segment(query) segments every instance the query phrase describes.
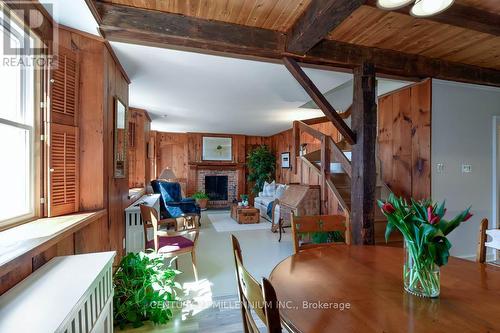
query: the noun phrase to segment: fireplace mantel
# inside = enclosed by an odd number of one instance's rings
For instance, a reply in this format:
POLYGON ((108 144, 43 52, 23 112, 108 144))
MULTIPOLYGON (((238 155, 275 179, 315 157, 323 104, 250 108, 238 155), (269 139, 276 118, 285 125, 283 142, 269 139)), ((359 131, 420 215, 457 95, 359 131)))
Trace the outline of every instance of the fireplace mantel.
POLYGON ((193 169, 206 169, 225 170, 229 169, 231 170, 235 170, 241 168, 245 168, 245 164, 240 163, 226 162, 211 162, 205 161, 207 162, 203 162, 189 163, 189 167, 193 169))

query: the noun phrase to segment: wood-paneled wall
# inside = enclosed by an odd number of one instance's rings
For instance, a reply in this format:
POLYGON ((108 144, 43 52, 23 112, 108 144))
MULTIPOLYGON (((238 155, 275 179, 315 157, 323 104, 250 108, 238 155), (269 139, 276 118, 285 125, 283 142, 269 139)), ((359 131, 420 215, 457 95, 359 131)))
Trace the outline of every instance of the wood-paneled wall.
MULTIPOLYGON (((292 152, 292 129, 270 136, 250 136, 227 134, 193 133, 181 133, 151 132, 151 135, 154 139, 155 145, 156 159, 151 168, 156 171, 154 176, 157 177, 165 167, 169 167, 173 170, 179 181, 188 195, 195 191, 193 181, 197 170, 193 166, 203 163, 202 158, 202 140, 203 136, 216 136, 231 137, 233 140, 233 164, 244 168, 246 178, 248 171, 245 166, 247 154, 253 149, 261 145, 267 145, 275 154, 277 163, 276 168, 276 181, 280 183, 291 183, 300 182, 300 177, 293 172, 294 162, 291 169, 281 169, 281 152, 292 152)), ((319 123, 312 126, 326 134, 331 135, 336 141, 340 136, 332 123, 319 123)), ((302 136, 302 142, 308 143, 308 150, 311 151, 321 148, 319 141, 304 133, 302 136)), ((251 184, 246 184, 244 193, 251 194, 251 184)), ((212 164, 217 165, 217 163, 209 162, 212 164)))
POLYGON ((150 134, 151 120, 146 110, 134 108, 129 108, 129 129, 128 152, 128 156, 129 188, 145 188, 149 182, 150 178, 150 161, 148 153, 148 150, 150 134))
POLYGON ((431 80, 425 81, 397 91, 380 98, 379 103, 378 119, 379 124, 378 137, 379 157, 381 161, 382 178, 395 194, 409 198, 410 197, 417 199, 429 198, 431 194, 431 106, 432 100, 431 91, 432 87, 431 80))
MULTIPOLYGON (((276 181, 280 183, 296 183, 301 181, 300 177, 294 170, 296 163, 292 163, 292 168, 284 169, 281 166, 281 154, 285 152, 292 152, 293 148, 293 137, 292 129, 276 134, 271 137, 271 146, 276 155, 276 159, 277 163, 276 168, 276 181)), ((332 137, 336 142, 340 140, 340 136, 337 130, 332 123, 327 122, 312 125, 310 126, 321 132, 332 137)), ((307 143, 307 151, 310 152, 320 149, 321 144, 320 141, 305 133, 301 133, 301 143, 307 143)), ((298 166, 300 169, 300 162, 298 166)))

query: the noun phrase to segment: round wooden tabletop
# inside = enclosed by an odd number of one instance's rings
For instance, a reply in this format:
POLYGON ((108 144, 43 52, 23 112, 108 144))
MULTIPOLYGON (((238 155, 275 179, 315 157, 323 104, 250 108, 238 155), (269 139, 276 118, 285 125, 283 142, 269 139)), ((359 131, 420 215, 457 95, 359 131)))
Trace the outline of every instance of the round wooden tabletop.
POLYGON ((303 251, 286 259, 276 266, 270 277, 280 302, 280 311, 284 324, 293 332, 311 333, 330 332, 500 332, 500 268, 450 257, 449 264, 441 268, 441 296, 436 299, 425 299, 410 295, 403 291, 402 269, 404 258, 404 249, 378 246, 354 246, 334 245, 329 247, 325 247, 303 251))

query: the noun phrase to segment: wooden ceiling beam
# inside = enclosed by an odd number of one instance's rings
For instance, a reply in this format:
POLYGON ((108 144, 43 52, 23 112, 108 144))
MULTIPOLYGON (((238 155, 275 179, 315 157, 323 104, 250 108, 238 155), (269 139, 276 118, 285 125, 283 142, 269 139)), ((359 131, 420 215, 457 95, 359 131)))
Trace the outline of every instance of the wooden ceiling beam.
POLYGON ((367 61, 374 64, 378 74, 415 78, 431 77, 446 80, 495 86, 500 86, 500 71, 496 70, 446 61, 384 49, 373 48, 329 40, 324 40, 317 44, 305 56, 285 51, 285 35, 280 32, 221 22, 199 19, 180 15, 97 2, 96 7, 102 20, 100 28, 105 38, 112 41, 167 48, 179 48, 204 53, 213 53, 225 55, 234 55, 245 58, 255 58, 275 62, 285 57, 291 57, 298 61, 309 64, 352 69, 367 61))
MULTIPOLYGON (((455 2, 449 9, 440 14, 425 18, 427 20, 450 25, 496 36, 500 36, 500 15, 476 8, 477 7, 463 5, 455 2)), ((410 15, 411 6, 408 6, 395 11, 403 14, 410 15)), ((377 7, 377 0, 368 0, 366 4, 372 7, 377 7)))
POLYGON ((300 54, 304 54, 308 51, 323 39, 347 18, 357 9, 367 1, 365 0, 312 0, 309 6, 302 14, 297 21, 287 33, 287 42, 286 49, 290 52, 300 54))
POLYGON ((404 77, 434 78, 459 82, 495 86, 500 87, 500 71, 498 70, 451 62, 445 60, 430 58, 424 56, 409 54, 391 50, 367 47, 330 40, 324 40, 314 47, 305 57, 297 58, 299 61, 328 64, 353 68, 358 66, 364 62, 369 62, 375 65, 377 73, 382 73, 404 77))
POLYGON ((111 40, 151 45, 168 44, 224 52, 230 52, 266 57, 278 57, 279 50, 284 48, 284 34, 270 30, 202 19, 157 11, 97 2, 96 6, 102 21, 100 28, 103 34, 111 40))
POLYGON ((345 122, 312 81, 293 58, 288 57, 284 57, 283 62, 288 70, 316 104, 323 112, 330 122, 331 121, 337 129, 344 137, 348 143, 352 145, 356 143, 356 136, 345 122))

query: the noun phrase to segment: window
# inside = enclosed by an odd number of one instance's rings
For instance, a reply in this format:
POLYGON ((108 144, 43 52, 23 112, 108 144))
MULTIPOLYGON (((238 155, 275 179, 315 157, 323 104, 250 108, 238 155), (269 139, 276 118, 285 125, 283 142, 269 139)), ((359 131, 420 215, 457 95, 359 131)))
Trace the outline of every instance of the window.
POLYGON ((0 183, 2 187, 0 191, 0 226, 32 217, 35 213, 35 165, 34 142, 35 138, 34 93, 35 89, 34 70, 33 66, 25 61, 23 66, 23 47, 26 51, 35 43, 34 39, 23 31, 23 27, 0 10, 0 163, 0 183))

